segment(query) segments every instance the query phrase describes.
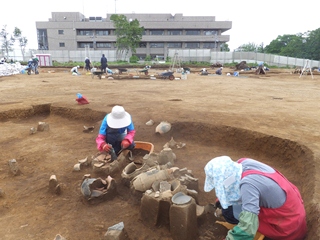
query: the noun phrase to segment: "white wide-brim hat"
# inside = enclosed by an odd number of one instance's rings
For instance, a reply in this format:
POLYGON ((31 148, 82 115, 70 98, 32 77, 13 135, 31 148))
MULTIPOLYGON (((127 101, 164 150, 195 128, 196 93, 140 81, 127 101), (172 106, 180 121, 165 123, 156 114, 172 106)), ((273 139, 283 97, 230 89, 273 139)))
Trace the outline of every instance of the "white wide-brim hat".
POLYGON ((117 128, 121 128, 129 126, 131 123, 131 115, 125 111, 125 109, 121 106, 116 105, 116 106, 113 107, 111 113, 107 115, 107 123, 109 127, 119 129, 117 128))

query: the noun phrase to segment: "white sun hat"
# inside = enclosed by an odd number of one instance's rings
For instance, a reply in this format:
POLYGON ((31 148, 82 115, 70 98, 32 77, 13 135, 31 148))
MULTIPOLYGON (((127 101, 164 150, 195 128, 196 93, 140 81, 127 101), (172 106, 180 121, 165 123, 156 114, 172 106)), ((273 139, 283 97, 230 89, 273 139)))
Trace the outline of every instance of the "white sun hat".
POLYGON ((107 123, 109 127, 119 129, 130 125, 131 121, 131 115, 125 111, 125 109, 121 106, 116 105, 116 106, 113 107, 111 113, 107 115, 107 123))

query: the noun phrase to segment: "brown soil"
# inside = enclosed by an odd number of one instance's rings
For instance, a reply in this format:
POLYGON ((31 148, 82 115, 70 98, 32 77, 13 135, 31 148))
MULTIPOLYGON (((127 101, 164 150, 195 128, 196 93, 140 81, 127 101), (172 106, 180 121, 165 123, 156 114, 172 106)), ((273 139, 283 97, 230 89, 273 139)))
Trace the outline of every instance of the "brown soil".
MULTIPOLYGON (((203 169, 206 163, 215 156, 228 155, 235 160, 242 157, 250 157, 266 163, 278 169, 299 188, 303 196, 307 212, 309 233, 307 239, 319 239, 319 156, 320 152, 319 131, 319 106, 320 98, 319 75, 302 77, 287 70, 273 69, 265 75, 256 75, 252 72, 240 72, 240 77, 225 76, 227 72, 233 73, 232 69, 223 68, 224 76, 209 75, 204 77, 196 73, 189 74, 187 80, 166 80, 129 79, 113 80, 92 78, 84 73, 80 76, 71 76, 69 69, 56 69, 42 68, 39 75, 18 75, 0 78, 1 101, 0 106, 0 146, 1 150, 0 181, 0 238, 9 240, 24 239, 52 239, 59 233, 68 240, 79 239, 102 239, 110 226, 123 222, 130 239, 152 240, 161 239, 172 239, 168 226, 146 226, 139 217, 140 203, 130 195, 130 191, 119 183, 119 176, 113 176, 118 183, 118 194, 114 199, 94 205, 86 203, 80 191, 80 185, 84 174, 89 173, 94 177, 105 177, 93 172, 90 167, 74 173, 73 166, 79 160, 97 153, 95 141, 101 121, 114 105, 123 105, 132 116, 136 130, 136 140, 154 143, 154 152, 160 152, 164 144, 173 137, 176 141, 187 143, 184 148, 173 150, 177 157, 176 167, 191 169, 194 176, 199 179, 199 204, 203 206, 215 200, 214 192, 206 193, 202 190, 205 176, 203 169), (61 195, 50 193, 48 187, 50 175, 56 175, 61 187, 61 195), (169 133, 161 135, 155 133, 155 127, 162 121, 169 121, 173 126, 169 133), (48 123, 50 128, 46 131, 30 134, 30 128, 37 126, 39 121, 48 123), (7 162, 15 158, 22 173, 14 177, 7 162), (78 92, 86 96, 91 103, 87 105, 78 105, 75 99, 78 92), (84 126, 95 126, 93 132, 83 133, 84 126), (151 119, 156 123, 153 127, 144 124, 151 119)), ((216 219, 212 213, 199 220, 199 239, 223 239, 227 229, 215 223, 216 219)), ((157 75, 159 71, 151 69, 149 74, 157 75)), ((191 70, 200 72, 200 68, 191 70)))

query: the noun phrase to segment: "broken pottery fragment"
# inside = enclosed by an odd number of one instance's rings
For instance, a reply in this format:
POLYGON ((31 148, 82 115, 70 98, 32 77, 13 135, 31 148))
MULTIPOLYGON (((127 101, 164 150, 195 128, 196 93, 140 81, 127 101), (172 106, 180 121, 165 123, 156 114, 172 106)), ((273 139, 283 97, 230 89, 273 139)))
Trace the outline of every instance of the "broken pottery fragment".
POLYGON ((94 126, 83 126, 84 130, 83 128, 83 132, 87 133, 92 132, 93 132, 94 128, 94 126))
POLYGON ((152 126, 154 123, 154 122, 151 118, 150 120, 146 122, 147 127, 148 126, 152 126))
POLYGON ((170 123, 166 121, 163 121, 156 127, 155 132, 157 133, 164 134, 170 131, 171 129, 171 125, 170 123))
POLYGON ((74 171, 80 171, 81 170, 80 165, 80 163, 76 163, 73 168, 74 171))
POLYGON ((87 156, 86 158, 79 160, 78 159, 78 163, 82 166, 88 166, 89 164, 89 159, 87 156))

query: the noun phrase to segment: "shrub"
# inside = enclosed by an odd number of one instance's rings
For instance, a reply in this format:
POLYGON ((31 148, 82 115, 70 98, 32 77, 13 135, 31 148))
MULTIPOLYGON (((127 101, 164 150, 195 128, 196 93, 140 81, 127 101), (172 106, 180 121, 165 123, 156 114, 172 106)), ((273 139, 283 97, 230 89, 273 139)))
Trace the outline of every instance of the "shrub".
POLYGON ((151 56, 149 55, 147 55, 144 60, 145 61, 151 61, 151 56))
POLYGON ((129 61, 131 62, 129 63, 136 63, 140 60, 139 59, 136 55, 132 55, 134 56, 131 56, 129 61))

